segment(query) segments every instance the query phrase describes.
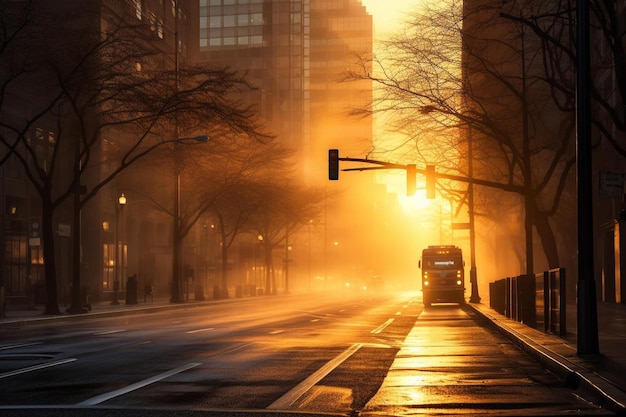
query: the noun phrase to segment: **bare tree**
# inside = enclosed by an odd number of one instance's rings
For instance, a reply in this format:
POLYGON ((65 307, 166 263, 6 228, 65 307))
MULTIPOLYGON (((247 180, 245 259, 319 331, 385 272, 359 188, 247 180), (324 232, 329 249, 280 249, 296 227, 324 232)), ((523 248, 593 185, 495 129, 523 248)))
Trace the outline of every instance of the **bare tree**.
MULTIPOLYGON (((573 117, 559 110, 544 72, 544 58, 540 40, 521 25, 501 16, 502 2, 488 1, 462 2, 454 0, 443 5, 439 2, 427 4, 415 14, 406 30, 385 43, 387 54, 373 58, 377 69, 372 72, 352 73, 349 78, 369 78, 377 85, 379 95, 374 107, 375 111, 393 112, 396 116, 396 128, 409 133, 407 141, 414 144, 413 158, 437 165, 438 169, 460 171, 467 176, 468 146, 472 146, 473 177, 492 179, 495 189, 480 191, 501 200, 502 194, 493 194, 496 189, 521 196, 524 203, 525 229, 527 237, 527 269, 532 272, 532 225, 538 233, 549 267, 560 266, 559 251, 550 218, 556 214, 574 164, 573 141, 573 117), (440 145, 442 137, 449 147, 440 145)), ((522 15, 538 12, 525 2, 528 9, 517 9, 522 15)), ((363 68, 370 64, 364 61, 363 68)))
MULTIPOLYGON (((594 107, 592 123, 599 133, 596 137, 606 141, 622 156, 626 156, 626 112, 625 108, 626 98, 626 42, 623 21, 623 4, 615 1, 589 0, 592 27, 591 34, 593 44, 603 46, 593 51, 594 71, 598 75, 590 80, 594 107), (606 80, 615 80, 607 83, 606 80)), ((503 9, 501 16, 524 26, 541 42, 545 61, 544 76, 552 91, 555 100, 563 112, 575 113, 575 93, 576 39, 575 0, 561 0, 544 4, 536 0, 526 7, 533 12, 521 13, 513 7, 516 2, 510 1, 509 7, 503 9)))
MULTIPOLYGON (((253 108, 240 102, 238 94, 250 88, 243 78, 226 69, 202 68, 166 68, 163 53, 146 37, 144 27, 122 23, 109 25, 102 31, 99 25, 77 26, 73 25, 90 16, 85 14, 57 16, 48 13, 30 21, 24 29, 26 34, 13 49, 8 65, 18 59, 32 64, 27 71, 23 66, 9 67, 6 71, 16 74, 3 83, 3 97, 24 97, 23 90, 32 101, 24 117, 0 117, 0 141, 20 163, 41 200, 46 292, 45 314, 58 314, 57 285, 57 268, 55 264, 53 218, 58 208, 69 198, 73 198, 74 224, 74 249, 71 310, 80 311, 79 223, 77 219, 81 209, 118 175, 134 163, 165 144, 183 143, 177 135, 191 136, 204 129, 221 134, 235 134, 265 137, 256 121, 253 108), (43 158, 30 137, 33 126, 39 123, 54 127, 54 141, 48 141, 49 151, 43 158), (107 148, 115 148, 117 152, 107 152, 107 148), (69 22, 64 28, 58 22, 69 22)), ((2 100, 2 114, 8 113, 9 100, 2 100)))
POLYGON ((227 150, 220 152, 220 159, 212 161, 216 175, 212 177, 213 181, 223 185, 224 192, 215 200, 211 212, 217 217, 221 239, 221 296, 228 296, 228 252, 236 237, 242 232, 250 229, 250 219, 259 209, 262 194, 265 190, 265 185, 261 179, 266 178, 268 172, 272 173, 275 182, 288 170, 288 161, 293 153, 275 141, 259 143, 239 142, 231 143, 227 150))
POLYGON ((298 228, 308 225, 309 220, 318 216, 324 201, 324 195, 321 191, 314 188, 301 186, 292 178, 286 177, 283 173, 278 182, 275 176, 265 177, 258 182, 257 189, 258 194, 257 207, 250 220, 252 231, 263 238, 261 242, 264 252, 265 274, 265 294, 277 294, 277 287, 273 258, 274 252, 281 243, 287 244, 289 235, 296 232, 298 228))

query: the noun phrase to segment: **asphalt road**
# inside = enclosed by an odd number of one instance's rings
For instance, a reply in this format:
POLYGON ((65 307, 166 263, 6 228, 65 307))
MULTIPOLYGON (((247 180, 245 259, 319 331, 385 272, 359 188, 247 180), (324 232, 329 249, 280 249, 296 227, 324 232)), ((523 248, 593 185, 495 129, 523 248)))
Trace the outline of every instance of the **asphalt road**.
POLYGON ((397 395, 414 395, 417 403, 426 404, 424 414, 438 411, 436 404, 449 404, 454 397, 454 407, 486 415, 530 403, 535 409, 557 414, 583 409, 594 413, 595 409, 580 396, 544 370, 495 332, 486 328, 457 306, 440 306, 424 310, 415 293, 390 294, 350 293, 343 297, 336 295, 300 295, 250 298, 189 309, 30 326, 2 331, 0 338, 0 411, 3 416, 88 416, 109 415, 139 416, 180 415, 248 415, 252 412, 279 416, 294 413, 357 415, 365 408, 372 414, 385 399, 375 396, 393 364, 398 367, 398 352, 406 352, 405 338, 420 328, 417 344, 425 350, 405 357, 408 373, 390 383, 397 383, 397 395), (501 405, 491 408, 474 400, 487 392, 501 405), (468 379, 468 370, 479 372, 477 379, 468 379), (431 382, 415 384, 418 379, 431 382))

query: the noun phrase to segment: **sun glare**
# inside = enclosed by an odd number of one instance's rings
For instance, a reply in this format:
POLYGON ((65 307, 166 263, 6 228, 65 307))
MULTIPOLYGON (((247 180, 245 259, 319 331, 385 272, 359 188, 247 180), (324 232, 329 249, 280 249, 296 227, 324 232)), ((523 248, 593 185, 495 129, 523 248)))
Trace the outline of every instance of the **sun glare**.
POLYGON ((361 0, 361 3, 365 6, 368 13, 373 16, 374 24, 375 37, 383 36, 398 29, 403 23, 406 16, 416 5, 420 4, 420 0, 361 0))

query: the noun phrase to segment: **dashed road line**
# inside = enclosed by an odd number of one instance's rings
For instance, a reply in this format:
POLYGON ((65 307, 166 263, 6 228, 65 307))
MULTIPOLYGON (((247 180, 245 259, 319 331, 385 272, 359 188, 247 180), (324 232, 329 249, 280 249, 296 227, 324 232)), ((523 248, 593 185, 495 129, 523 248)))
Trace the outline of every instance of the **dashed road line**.
POLYGON ((382 332, 385 328, 391 324, 394 320, 395 319, 391 318, 384 323, 379 326, 375 329, 370 332, 372 334, 378 334, 382 332))
POLYGON ((66 359, 53 362, 45 363, 24 368, 19 369, 1 374, 0 375, 0 379, 9 377, 25 373, 36 371, 38 370, 73 362, 77 360, 76 358, 70 358, 66 359))
POLYGON ((363 346, 360 342, 351 346, 332 360, 326 363, 323 367, 319 369, 281 397, 267 407, 267 409, 278 410, 282 410, 287 409, 297 400, 316 384, 356 352, 363 346))
POLYGON ((214 328, 201 328, 203 329, 199 329, 187 331, 184 333, 191 334, 197 333, 211 331, 216 329, 214 328))
POLYGON ((125 329, 117 329, 115 330, 104 331, 96 333, 92 334, 95 336, 107 335, 124 332, 127 330, 125 329))
POLYGON ((42 342, 34 342, 30 343, 27 343, 11 345, 0 346, 0 350, 16 349, 18 348, 25 347, 42 344, 42 342))
POLYGON ((198 366, 202 363, 191 363, 154 376, 143 380, 120 389, 116 390, 93 397, 78 403, 77 406, 91 406, 100 404, 109 400, 139 389, 159 381, 166 378, 198 366))

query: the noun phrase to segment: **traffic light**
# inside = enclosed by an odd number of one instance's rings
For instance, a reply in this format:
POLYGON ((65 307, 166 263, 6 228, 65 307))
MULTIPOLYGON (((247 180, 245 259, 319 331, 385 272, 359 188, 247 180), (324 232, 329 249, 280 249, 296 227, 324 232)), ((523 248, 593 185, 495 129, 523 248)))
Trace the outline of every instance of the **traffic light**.
POLYGON ((435 199, 436 195, 435 184, 436 180, 435 175, 435 165, 426 165, 426 198, 431 199, 435 199))
POLYGON ((411 196, 415 194, 416 190, 416 165, 414 164, 408 164, 406 167, 406 173, 407 175, 406 180, 407 196, 411 196))
POLYGON ((328 149, 328 160, 329 176, 329 180, 339 180, 339 153, 338 149, 328 149))

